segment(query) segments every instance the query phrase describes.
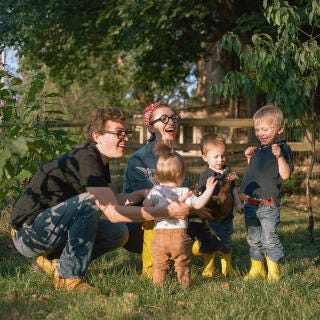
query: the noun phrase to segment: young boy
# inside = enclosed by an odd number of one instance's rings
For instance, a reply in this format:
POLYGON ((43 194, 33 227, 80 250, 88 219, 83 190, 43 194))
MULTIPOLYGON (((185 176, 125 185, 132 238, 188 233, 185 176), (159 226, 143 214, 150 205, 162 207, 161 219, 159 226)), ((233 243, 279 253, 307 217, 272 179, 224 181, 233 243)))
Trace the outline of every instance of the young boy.
POLYGON ((259 142, 256 147, 252 146, 248 147, 245 151, 245 156, 248 162, 248 167, 240 187, 240 192, 245 193, 245 222, 247 230, 247 241, 250 247, 251 267, 249 273, 243 278, 247 280, 259 277, 266 277, 266 271, 264 267, 264 257, 266 257, 268 272, 267 277, 269 281, 276 281, 280 278, 279 271, 279 261, 283 256, 283 248, 278 235, 278 227, 280 220, 280 188, 283 180, 288 179, 294 168, 292 158, 292 152, 285 140, 280 140, 280 135, 284 132, 283 113, 279 108, 271 104, 261 107, 254 115, 253 118, 255 134, 259 142))
POLYGON ((206 207, 210 209, 213 220, 209 222, 209 225, 218 236, 221 241, 218 243, 211 237, 206 237, 204 232, 201 240, 198 236, 193 246, 193 253, 196 255, 202 254, 204 258, 205 267, 202 275, 206 277, 214 277, 214 263, 215 253, 219 252, 223 276, 234 275, 235 273, 231 263, 231 259, 232 243, 231 236, 233 232, 233 213, 234 205, 236 205, 239 212, 243 212, 243 205, 240 200, 235 184, 236 175, 232 174, 226 164, 226 144, 224 139, 216 134, 209 134, 204 136, 200 143, 200 147, 203 159, 208 165, 204 172, 200 175, 198 189, 200 195, 206 190, 206 182, 209 177, 213 176, 218 182, 206 207))

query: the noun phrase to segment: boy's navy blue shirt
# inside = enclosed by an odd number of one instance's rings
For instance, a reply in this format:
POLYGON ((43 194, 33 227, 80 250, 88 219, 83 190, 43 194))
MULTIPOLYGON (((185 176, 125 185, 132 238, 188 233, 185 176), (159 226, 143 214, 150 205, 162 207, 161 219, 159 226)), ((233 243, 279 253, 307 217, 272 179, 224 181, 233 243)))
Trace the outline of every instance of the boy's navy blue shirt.
MULTIPOLYGON (((223 173, 219 173, 207 166, 207 168, 200 174, 199 181, 198 192, 202 193, 205 192, 207 179, 213 175, 218 182, 212 194, 213 197, 219 194, 222 183, 225 176, 231 170, 227 167, 224 167, 223 173)), ((230 187, 228 191, 229 195, 229 202, 232 198, 232 203, 229 208, 228 212, 224 212, 223 217, 219 212, 216 217, 213 210, 212 214, 215 220, 220 221, 232 220, 234 216, 233 211, 234 201, 232 191, 235 187, 235 181, 231 181, 230 187)), ((212 209, 215 208, 217 209, 217 204, 211 198, 205 207, 212 209)), ((226 208, 222 204, 220 209, 226 208)))
MULTIPOLYGON (((280 204, 280 190, 282 182, 283 181, 279 173, 278 161, 273 154, 270 146, 264 147, 259 143, 256 150, 252 156, 240 187, 240 192, 245 194, 252 198, 263 199, 268 200, 272 198, 279 207, 280 204)), ((278 143, 281 149, 282 156, 284 157, 290 168, 291 172, 293 172, 294 168, 292 157, 292 152, 290 146, 285 143, 287 142, 283 140, 278 143)))

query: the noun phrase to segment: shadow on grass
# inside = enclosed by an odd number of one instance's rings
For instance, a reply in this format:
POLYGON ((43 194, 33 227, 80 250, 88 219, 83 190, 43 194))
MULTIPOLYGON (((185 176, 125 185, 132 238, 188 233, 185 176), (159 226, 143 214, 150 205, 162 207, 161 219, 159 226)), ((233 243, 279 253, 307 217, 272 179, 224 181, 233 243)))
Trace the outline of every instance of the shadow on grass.
POLYGON ((0 233, 0 276, 15 276, 18 269, 20 273, 26 273, 30 266, 31 265, 30 260, 24 257, 15 249, 12 241, 9 234, 4 233, 0 233))
MULTIPOLYGON (((319 268, 320 246, 320 229, 316 227, 319 223, 319 218, 315 216, 315 225, 314 236, 316 240, 316 244, 311 244, 308 239, 307 220, 307 216, 303 213, 290 215, 290 210, 286 209, 288 213, 281 216, 281 222, 279 228, 280 239, 284 248, 285 255, 282 263, 293 264, 296 271, 303 272, 313 265, 319 268)), ((120 249, 104 255, 89 265, 89 272, 93 275, 101 275, 120 274, 132 276, 141 276, 142 268, 141 254, 132 253, 124 249, 120 249)), ((17 272, 24 273, 30 271, 31 261, 20 254, 15 250, 9 234, 0 232, 0 276, 14 276, 17 272)), ((235 219, 235 232, 233 236, 233 245, 232 262, 233 266, 242 276, 249 270, 250 266, 249 247, 246 240, 246 233, 244 225, 243 216, 238 215, 235 219)), ((193 271, 200 275, 202 273, 204 261, 202 256, 193 257, 192 262, 193 271)), ((215 263, 216 269, 221 269, 220 257, 216 253, 215 263)))

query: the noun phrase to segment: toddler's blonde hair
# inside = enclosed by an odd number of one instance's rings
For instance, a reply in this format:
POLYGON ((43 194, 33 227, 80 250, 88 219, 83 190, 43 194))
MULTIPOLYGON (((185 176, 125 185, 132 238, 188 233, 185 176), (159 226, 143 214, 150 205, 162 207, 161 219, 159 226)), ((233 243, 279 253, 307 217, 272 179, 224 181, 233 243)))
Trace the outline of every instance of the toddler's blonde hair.
POLYGON ((156 167, 156 178, 159 183, 167 183, 169 182, 178 184, 182 180, 183 180, 185 175, 186 169, 185 163, 181 156, 174 153, 172 149, 167 143, 160 142, 155 145, 154 149, 155 153, 159 156, 156 167))
POLYGON ((223 145, 224 146, 226 147, 226 143, 224 138, 223 137, 219 135, 214 133, 211 133, 206 135, 201 139, 200 144, 200 148, 202 155, 207 155, 207 154, 211 148, 210 147, 210 146, 214 146, 214 147, 223 145))

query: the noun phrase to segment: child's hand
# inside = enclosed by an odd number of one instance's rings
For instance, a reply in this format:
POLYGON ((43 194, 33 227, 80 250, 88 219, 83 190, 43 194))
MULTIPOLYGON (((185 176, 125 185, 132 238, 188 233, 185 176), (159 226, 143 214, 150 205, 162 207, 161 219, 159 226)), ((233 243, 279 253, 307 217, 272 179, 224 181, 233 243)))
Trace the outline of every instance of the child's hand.
POLYGON ((282 156, 281 151, 281 149, 279 145, 277 144, 272 144, 271 149, 273 154, 277 159, 282 156))
POLYGON ((244 212, 244 207, 243 203, 239 202, 241 203, 237 203, 237 209, 238 213, 243 214, 244 212))
POLYGON ((257 147, 253 146, 248 147, 245 151, 244 154, 247 160, 250 160, 253 154, 257 149, 257 147))
POLYGON ((212 176, 210 176, 207 180, 206 185, 206 189, 213 191, 215 188, 218 182, 218 180, 214 180, 216 179, 212 176))

